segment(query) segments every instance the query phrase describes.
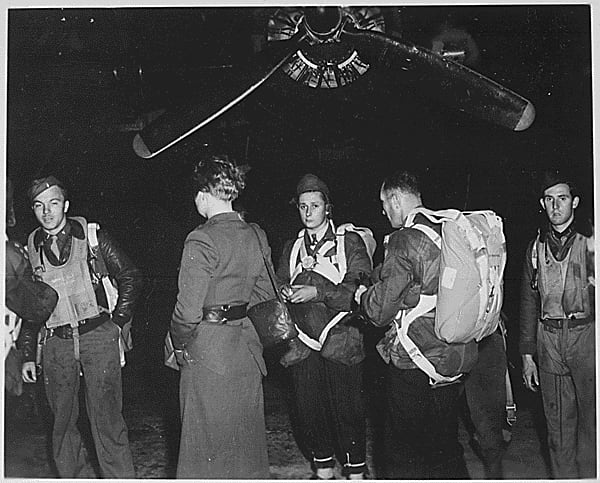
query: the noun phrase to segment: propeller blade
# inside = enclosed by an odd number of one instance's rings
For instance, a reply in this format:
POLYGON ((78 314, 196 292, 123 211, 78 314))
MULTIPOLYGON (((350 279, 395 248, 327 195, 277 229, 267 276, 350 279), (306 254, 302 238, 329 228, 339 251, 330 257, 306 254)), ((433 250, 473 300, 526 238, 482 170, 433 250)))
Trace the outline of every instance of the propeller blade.
POLYGON ((200 100, 170 111, 166 112, 151 123, 136 135, 133 141, 133 148, 137 155, 145 159, 150 159, 207 125, 236 105, 265 83, 298 49, 306 34, 301 28, 298 33, 288 40, 274 43, 259 53, 232 78, 232 82, 218 87, 218 91, 211 96, 203 96, 200 100))
POLYGON ((419 46, 397 40, 375 31, 358 30, 347 24, 344 30, 344 36, 366 60, 392 70, 399 69, 404 81, 414 82, 419 90, 424 90, 428 95, 451 107, 479 118, 516 131, 526 130, 533 122, 535 117, 535 108, 531 102, 506 87, 463 65, 445 58, 419 46))

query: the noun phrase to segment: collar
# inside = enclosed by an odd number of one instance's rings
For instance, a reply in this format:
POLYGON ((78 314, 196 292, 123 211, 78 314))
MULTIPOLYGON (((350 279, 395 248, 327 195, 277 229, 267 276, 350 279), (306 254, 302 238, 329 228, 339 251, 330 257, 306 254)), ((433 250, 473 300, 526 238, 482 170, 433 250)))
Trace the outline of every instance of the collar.
POLYGON ((211 224, 220 222, 225 221, 241 221, 242 219, 237 211, 230 212, 226 212, 217 214, 213 216, 206 221, 206 224, 211 224))
POLYGON ((556 231, 552 226, 550 226, 550 230, 549 232, 553 238, 554 237, 557 241, 563 242, 571 236, 575 231, 574 220, 573 220, 566 229, 561 232, 556 231))
MULTIPOLYGON (((333 228, 333 224, 331 220, 329 220, 328 223, 317 232, 315 234, 318 243, 322 240, 335 240, 335 236, 333 228)), ((305 235, 305 239, 310 243, 310 239, 312 235, 305 229, 304 231, 305 235)))
MULTIPOLYGON (((85 236, 83 228, 80 223, 70 218, 67 218, 67 222, 61 231, 57 234, 59 239, 68 238, 70 235, 81 240, 85 240, 85 236)), ((49 239, 51 235, 46 232, 41 228, 37 230, 37 231, 34 237, 34 245, 39 246, 45 243, 49 239)))

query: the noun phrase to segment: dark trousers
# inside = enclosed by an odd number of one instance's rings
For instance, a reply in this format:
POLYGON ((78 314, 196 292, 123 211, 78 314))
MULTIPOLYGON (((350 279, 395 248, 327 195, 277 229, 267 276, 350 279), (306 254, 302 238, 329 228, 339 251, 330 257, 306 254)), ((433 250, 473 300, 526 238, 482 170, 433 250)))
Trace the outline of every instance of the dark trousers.
POLYGON ((465 379, 464 388, 471 421, 474 428, 474 439, 480 451, 486 473, 486 477, 496 479, 502 478, 501 460, 506 448, 502 430, 505 419, 506 391, 506 379, 507 361, 503 338, 501 332, 497 331, 480 341, 478 347, 478 359, 476 364, 465 379))
POLYGON ((83 444, 77 425, 79 407, 80 369, 85 381, 85 401, 96 452, 101 472, 104 478, 135 478, 131 451, 129 445, 127 428, 122 415, 122 382, 118 342, 119 329, 112 321, 108 321, 80 337, 80 363, 74 359, 74 341, 70 339, 62 339, 56 336, 49 339, 44 346, 43 355, 44 381, 48 401, 54 415, 52 438, 53 455, 60 478, 76 478, 86 464, 83 444))
POLYGON ((388 408, 391 425, 391 434, 392 440, 388 446, 389 454, 387 461, 387 477, 394 479, 467 479, 469 476, 463 456, 463 449, 458 440, 458 406, 459 388, 457 384, 432 389, 426 374, 419 369, 398 369, 390 364, 388 375, 387 390, 388 408))
POLYGON ((553 476, 560 479, 583 478, 594 478, 596 474, 596 437, 595 334, 595 324, 584 325, 568 328, 567 323, 563 329, 550 328, 540 323, 538 329, 538 341, 537 345, 539 365, 540 385, 548 433, 548 443, 553 476))
POLYGON ((362 365, 348 366, 326 360, 316 351, 312 351, 308 358, 290 367, 292 376, 297 409, 298 431, 309 453, 313 454, 313 462, 316 467, 333 467, 335 463, 334 457, 337 449, 341 454, 346 473, 359 473, 365 470, 365 453, 366 429, 362 382, 362 365))

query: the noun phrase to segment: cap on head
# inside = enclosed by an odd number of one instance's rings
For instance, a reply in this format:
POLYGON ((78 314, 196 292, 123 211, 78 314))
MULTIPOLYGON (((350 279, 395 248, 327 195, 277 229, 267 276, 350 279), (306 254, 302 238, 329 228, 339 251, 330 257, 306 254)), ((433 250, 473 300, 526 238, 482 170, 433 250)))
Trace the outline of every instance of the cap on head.
POLYGON ((329 190, 326 184, 319 178, 315 175, 311 174, 305 174, 300 180, 297 185, 296 192, 297 196, 300 196, 302 193, 314 191, 319 191, 325 195, 326 199, 330 198, 329 190))
POLYGON ((550 169, 544 171, 541 176, 540 183, 540 196, 543 197, 545 191, 549 188, 558 184, 566 184, 569 186, 572 197, 577 196, 576 187, 571 177, 566 175, 563 171, 556 169, 550 169))
POLYGON ((64 192, 64 187, 62 182, 53 176, 49 176, 40 178, 33 180, 28 192, 29 199, 33 204, 33 200, 41 193, 53 186, 58 186, 64 192))

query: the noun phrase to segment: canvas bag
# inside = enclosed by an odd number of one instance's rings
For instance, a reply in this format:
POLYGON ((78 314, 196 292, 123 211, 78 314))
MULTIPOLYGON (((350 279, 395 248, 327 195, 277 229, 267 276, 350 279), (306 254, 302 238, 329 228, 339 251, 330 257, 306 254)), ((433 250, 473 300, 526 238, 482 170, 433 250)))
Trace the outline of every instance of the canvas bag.
POLYGON ((418 208, 410 213, 404 226, 420 230, 428 236, 441 250, 440 273, 436 304, 435 329, 436 336, 447 343, 466 343, 473 340, 477 342, 491 334, 498 328, 503 299, 503 278, 506 261, 506 245, 502 219, 490 210, 483 211, 463 212, 453 209, 434 211, 423 208, 418 208), (441 237, 431 228, 421 224, 414 224, 414 218, 419 212, 433 222, 442 224, 441 237))

